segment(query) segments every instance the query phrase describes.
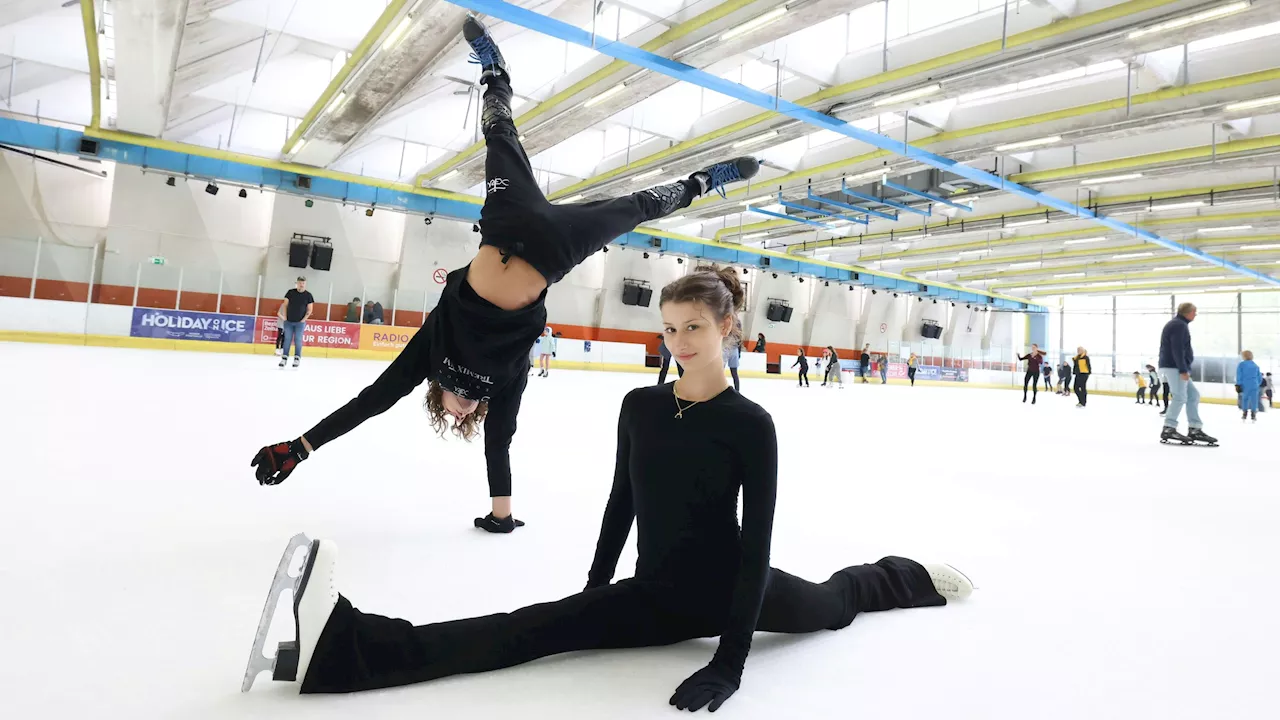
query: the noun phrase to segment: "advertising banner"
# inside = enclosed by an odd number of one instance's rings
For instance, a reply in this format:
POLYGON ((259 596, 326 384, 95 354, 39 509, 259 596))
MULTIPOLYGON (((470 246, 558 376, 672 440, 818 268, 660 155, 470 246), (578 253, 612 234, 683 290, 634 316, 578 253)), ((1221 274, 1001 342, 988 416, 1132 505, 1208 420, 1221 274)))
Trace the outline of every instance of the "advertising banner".
POLYGON ((134 337, 243 343, 253 343, 255 318, 248 316, 146 308, 134 308, 133 312, 130 335, 134 337))
POLYGON ((365 325, 360 328, 360 336, 359 347, 363 350, 371 350, 398 353, 405 347, 419 329, 413 328, 373 325, 365 325))
MULTIPOLYGON (((360 324, 313 320, 306 323, 303 335, 303 344, 307 347, 324 347, 356 350, 360 348, 360 324)), ((263 344, 275 344, 278 321, 276 317, 258 317, 253 342, 263 344)))
POLYGON ((905 379, 908 377, 907 372, 907 363, 890 362, 888 366, 888 378, 893 379, 905 379))
POLYGON ((924 380, 936 380, 943 381, 964 382, 968 382, 968 374, 966 369, 950 367, 941 367, 929 365, 920 365, 917 370, 917 379, 924 380))

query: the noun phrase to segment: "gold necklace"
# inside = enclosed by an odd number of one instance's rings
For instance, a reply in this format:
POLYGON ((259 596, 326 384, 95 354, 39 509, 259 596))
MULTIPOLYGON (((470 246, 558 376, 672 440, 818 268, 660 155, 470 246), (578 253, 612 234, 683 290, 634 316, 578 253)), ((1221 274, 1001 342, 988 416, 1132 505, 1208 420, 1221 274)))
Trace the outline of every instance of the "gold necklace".
POLYGON ((700 403, 702 401, 694 401, 689 405, 685 406, 681 406, 679 397, 676 391, 675 383, 672 383, 673 391, 673 397, 675 400, 677 411, 673 418, 682 419, 684 410, 685 411, 700 403))

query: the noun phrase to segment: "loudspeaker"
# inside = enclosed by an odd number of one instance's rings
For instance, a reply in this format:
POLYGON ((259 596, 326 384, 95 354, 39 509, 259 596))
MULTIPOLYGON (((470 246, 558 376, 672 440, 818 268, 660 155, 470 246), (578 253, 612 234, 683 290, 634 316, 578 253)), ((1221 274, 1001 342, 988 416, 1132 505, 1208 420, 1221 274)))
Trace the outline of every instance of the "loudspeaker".
POLYGON ((793 307, 787 306, 781 309, 783 309, 782 317, 781 318, 782 322, 789 323, 792 317, 793 307))
POLYGON ((634 306, 638 304, 640 286, 624 284, 622 291, 622 304, 630 306, 634 306))
POLYGON ((651 303, 652 293, 652 289, 647 287, 638 287, 639 292, 636 304, 642 307, 649 307, 651 303))
POLYGON ((293 241, 290 245, 289 252, 289 266, 295 268, 306 268, 311 250, 311 244, 306 242, 293 241))
POLYGON ((782 307, 776 304, 772 304, 767 307, 766 314, 766 319, 770 322, 777 322, 781 320, 781 313, 782 307))
POLYGON ((321 271, 326 271, 330 270, 333 252, 332 246, 327 244, 316 244, 312 246, 310 262, 311 268, 321 271))
POLYGON ((89 155, 96 156, 98 153, 98 143, 96 140, 82 137, 79 142, 79 153, 83 155, 89 155))
POLYGON ((942 333, 942 328, 940 325, 933 323, 927 322, 923 324, 921 331, 922 336, 926 338, 935 339, 940 338, 942 333))

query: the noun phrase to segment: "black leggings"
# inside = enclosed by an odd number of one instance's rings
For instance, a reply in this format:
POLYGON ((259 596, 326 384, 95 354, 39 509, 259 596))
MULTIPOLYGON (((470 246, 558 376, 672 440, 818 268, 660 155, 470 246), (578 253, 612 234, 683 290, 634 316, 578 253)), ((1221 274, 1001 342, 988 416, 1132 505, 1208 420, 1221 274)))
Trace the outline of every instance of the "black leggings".
MULTIPOLYGON (((1136 399, 1140 402, 1145 401, 1147 389, 1139 387, 1136 392, 1136 399)), ((1154 401, 1154 393, 1153 395, 1153 403, 1154 401)))
POLYGON ((736 392, 740 392, 740 381, 738 372, 738 368, 732 366, 729 370, 733 380, 733 384, 736 392))
MULTIPOLYGON (((663 646, 697 638, 718 636, 723 630, 731 600, 732 582, 710 587, 682 585, 656 580, 631 579, 585 591, 556 602, 528 606, 513 612, 414 627, 410 622, 362 613, 341 597, 318 642, 300 692, 306 693, 338 693, 399 686, 455 675, 495 670, 570 651, 663 646)), ((825 582, 817 585, 772 568, 756 626, 759 631, 784 633, 808 633, 845 628, 861 612, 945 605, 922 565, 903 558, 887 557, 873 565, 854 566, 838 572, 825 582)))
POLYGON ((803 367, 799 370, 798 379, 798 385, 809 386, 808 371, 808 367, 803 367))
POLYGON ((1032 394, 1032 399, 1036 398, 1038 392, 1040 373, 1036 371, 1028 369, 1024 376, 1024 402, 1026 398, 1029 384, 1032 394))
MULTIPOLYGON (((658 385, 664 384, 672 361, 671 356, 663 356, 659 374, 658 385)), ((683 369, 677 361, 676 365, 679 377, 683 377, 683 369)))
POLYGON ((910 382, 913 387, 917 368, 913 367, 908 367, 907 371, 910 382))
POLYGON ((1074 388, 1076 397, 1081 405, 1087 405, 1087 382, 1089 377, 1089 373, 1079 373, 1074 376, 1074 388))
MULTIPOLYGON (((699 182, 689 179, 612 199, 576 204, 552 204, 543 195, 519 138, 519 133, 510 117, 494 121, 486 130, 486 195, 479 223, 482 235, 481 245, 495 246, 504 253, 519 256, 540 272, 550 285, 559 281, 572 269, 613 240, 631 231, 638 225, 688 205, 702 191, 699 182), (677 206, 663 213, 662 193, 683 195, 677 206)), ((511 89, 506 77, 494 76, 486 79, 486 97, 493 95, 510 103, 511 89)))

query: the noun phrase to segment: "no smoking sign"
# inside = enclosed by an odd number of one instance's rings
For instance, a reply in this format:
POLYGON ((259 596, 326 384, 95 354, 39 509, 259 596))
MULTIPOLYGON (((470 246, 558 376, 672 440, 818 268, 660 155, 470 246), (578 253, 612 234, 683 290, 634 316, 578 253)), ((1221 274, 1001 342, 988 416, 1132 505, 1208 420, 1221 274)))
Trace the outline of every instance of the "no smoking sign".
POLYGON ((438 284, 445 284, 447 279, 447 273, 445 269, 441 268, 437 268, 433 273, 433 280, 438 284))

